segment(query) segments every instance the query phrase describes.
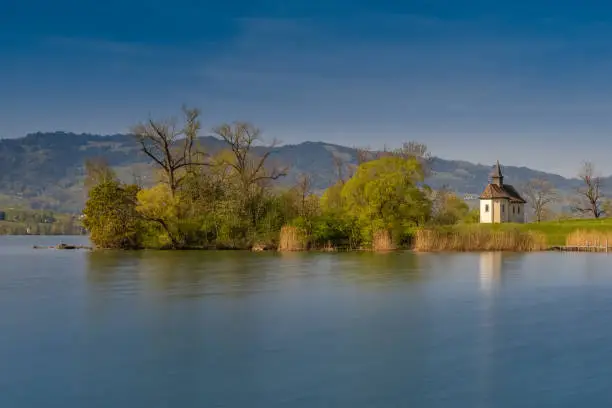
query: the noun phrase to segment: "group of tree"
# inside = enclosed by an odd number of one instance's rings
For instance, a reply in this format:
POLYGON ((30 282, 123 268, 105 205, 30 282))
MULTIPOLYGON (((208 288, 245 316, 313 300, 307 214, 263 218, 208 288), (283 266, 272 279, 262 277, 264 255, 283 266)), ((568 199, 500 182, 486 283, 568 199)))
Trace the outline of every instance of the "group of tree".
POLYGON ((411 142, 396 150, 375 153, 364 149, 357 164, 337 162, 338 181, 321 195, 313 194, 310 178, 304 174, 292 188, 281 188, 276 181, 287 174, 288 168, 274 162, 273 149, 275 141, 267 144, 268 149, 255 149, 264 144, 261 132, 251 124, 240 122, 221 125, 213 130, 214 134, 225 143, 226 149, 213 154, 203 151, 198 144, 198 135, 201 127, 199 110, 184 109, 182 122, 149 120, 134 127, 133 132, 145 154, 158 169, 158 183, 149 188, 121 182, 103 161, 91 161, 86 165, 88 198, 84 211, 84 224, 96 246, 110 248, 141 248, 146 247, 169 248, 248 248, 257 244, 276 246, 282 226, 293 226, 302 230, 309 238, 309 245, 315 247, 331 244, 358 247, 371 245, 372 237, 379 231, 386 231, 398 242, 407 242, 417 226, 477 221, 477 214, 471 212, 465 202, 446 189, 433 191, 424 183, 428 170, 429 156, 425 145, 411 142))
MULTIPOLYGON (((612 212, 612 202, 603 192, 604 185, 602 177, 598 175, 594 164, 588 161, 583 163, 578 174, 579 185, 576 189, 575 194, 569 197, 568 203, 571 214, 583 218, 593 218, 598 219, 602 217, 607 216, 612 212)), ((537 222, 553 218, 552 204, 561 204, 562 198, 552 184, 548 181, 544 179, 533 179, 524 186, 523 193, 533 213, 533 220, 537 222)))

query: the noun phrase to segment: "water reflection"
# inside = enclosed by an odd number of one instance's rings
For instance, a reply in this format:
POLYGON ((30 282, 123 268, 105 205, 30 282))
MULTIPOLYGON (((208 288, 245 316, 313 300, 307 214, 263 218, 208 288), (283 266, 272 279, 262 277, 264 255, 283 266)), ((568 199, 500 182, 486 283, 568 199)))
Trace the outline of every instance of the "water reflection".
POLYGON ((479 274, 480 290, 487 292, 491 292, 501 287, 504 281, 515 280, 519 279, 524 271, 524 263, 526 254, 520 253, 498 252, 482 252, 479 256, 479 274))
POLYGON ((195 296, 205 294, 226 293, 233 294, 254 291, 257 282, 265 279, 267 272, 265 264, 270 255, 247 258, 248 254, 233 252, 159 251, 144 251, 142 252, 94 252, 89 255, 87 265, 87 279, 101 289, 106 285, 109 290, 115 290, 118 284, 130 286, 134 289, 180 296, 195 296))
POLYGON ((363 283, 374 284, 385 284, 415 281, 422 277, 420 265, 421 261, 420 255, 410 252, 375 253, 369 252, 345 254, 338 254, 343 258, 334 264, 334 273, 341 274, 342 278, 363 283))
POLYGON ((481 291, 490 292, 499 286, 500 277, 502 272, 503 256, 503 252, 484 252, 480 254, 480 270, 479 268, 480 285, 481 291))
POLYGON ((261 253, 210 251, 166 251, 116 252, 91 252, 87 258, 87 280, 99 291, 116 291, 120 289, 163 293, 170 296, 196 296, 222 294, 239 295, 265 291, 285 289, 324 279, 330 282, 352 282, 372 284, 386 284, 419 279, 421 275, 420 257, 412 253, 375 254, 371 253, 339 253, 331 254, 309 253, 261 253))

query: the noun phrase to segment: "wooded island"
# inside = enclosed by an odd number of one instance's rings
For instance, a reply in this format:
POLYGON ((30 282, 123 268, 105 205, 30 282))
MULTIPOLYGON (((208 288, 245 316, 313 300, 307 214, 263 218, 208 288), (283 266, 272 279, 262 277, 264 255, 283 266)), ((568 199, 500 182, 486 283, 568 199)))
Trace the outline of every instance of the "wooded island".
MULTIPOLYGON (((541 250, 552 244, 545 224, 501 225, 479 225, 479 208, 471 210, 463 200, 447 189, 432 190, 425 182, 429 171, 430 156, 424 143, 408 142, 398 149, 387 151, 360 150, 357 165, 349 165, 339 156, 334 156, 337 182, 320 194, 313 193, 309 176, 303 174, 292 188, 281 188, 276 181, 286 175, 288 168, 274 159, 275 140, 265 145, 260 130, 248 123, 238 122, 219 126, 212 131, 227 146, 221 152, 205 152, 197 143, 201 127, 199 110, 184 108, 182 120, 146 121, 131 129, 142 150, 157 168, 157 182, 149 188, 121 182, 104 160, 91 160, 86 163, 86 187, 88 193, 83 222, 96 248, 147 249, 242 249, 317 250, 362 249, 385 250, 409 247, 422 250, 541 250)), ((539 220, 550 202, 551 190, 533 183, 528 197, 536 196, 534 209, 539 220)))

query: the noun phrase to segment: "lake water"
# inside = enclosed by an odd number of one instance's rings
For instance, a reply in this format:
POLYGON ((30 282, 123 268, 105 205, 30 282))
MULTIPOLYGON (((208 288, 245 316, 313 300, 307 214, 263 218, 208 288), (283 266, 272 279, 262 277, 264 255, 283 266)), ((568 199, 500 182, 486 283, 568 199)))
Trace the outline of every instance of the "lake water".
MULTIPOLYGON (((81 407, 268 407, 550 407, 607 406, 612 402, 612 257, 605 254, 412 254, 286 254, 227 252, 80 252, 31 249, 33 244, 57 244, 57 237, 0 237, 0 408, 53 407, 72 408, 81 407)), ((68 243, 78 242, 84 238, 64 239, 68 243)))

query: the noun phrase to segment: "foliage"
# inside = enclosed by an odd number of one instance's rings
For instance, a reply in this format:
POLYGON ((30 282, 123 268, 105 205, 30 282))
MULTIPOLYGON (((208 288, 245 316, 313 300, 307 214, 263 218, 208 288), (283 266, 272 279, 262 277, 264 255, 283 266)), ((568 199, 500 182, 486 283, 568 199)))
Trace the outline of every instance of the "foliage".
POLYGON ((455 224, 460 221, 469 223, 474 221, 478 222, 478 219, 475 219, 475 212, 470 213, 469 206, 455 194, 445 188, 439 190, 432 193, 432 215, 431 224, 436 225, 444 225, 455 224))
POLYGON ((91 239, 96 246, 106 248, 139 248, 142 244, 141 240, 142 234, 140 218, 136 211, 138 187, 134 185, 126 185, 114 180, 107 180, 91 188, 85 208, 83 212, 84 216, 83 224, 90 233, 91 239))
POLYGON ((338 182, 319 195, 314 193, 312 176, 300 174, 290 188, 282 187, 278 182, 288 174, 288 169, 274 160, 276 141, 265 144, 260 131, 248 123, 238 122, 219 126, 213 130, 224 145, 208 152, 198 146, 199 114, 198 110, 185 110, 185 124, 178 126, 172 121, 149 121, 134 127, 135 139, 145 157, 149 158, 161 176, 156 183, 141 187, 122 183, 104 162, 87 163, 86 185, 89 192, 85 212, 85 223, 96 246, 111 248, 226 248, 277 247, 282 237, 287 248, 296 246, 314 248, 351 248, 372 247, 375 237, 388 248, 409 243, 417 228, 434 221, 437 225, 454 224, 469 218, 469 209, 463 201, 449 191, 443 190, 436 194, 423 182, 431 159, 424 144, 408 143, 401 149, 364 160, 359 166, 339 178, 338 182))
POLYGON ((380 230, 391 231, 394 239, 399 239, 415 226, 422 225, 429 219, 431 210, 431 203, 427 198, 425 190, 416 184, 423 181, 423 172, 421 164, 415 159, 407 159, 395 156, 388 156, 361 164, 355 174, 343 187, 341 195, 347 216, 357 219, 362 232, 362 238, 365 243, 371 243, 374 233, 380 230))
POLYGON ((148 239, 155 238, 150 235, 155 234, 157 239, 153 241, 162 247, 169 246, 173 248, 180 248, 186 245, 185 231, 180 224, 180 200, 174 195, 169 184, 161 183, 151 188, 140 190, 137 194, 137 202, 136 209, 137 213, 143 220, 148 222, 148 239))
POLYGON ((480 222, 480 211, 477 207, 473 209, 468 211, 460 221, 460 223, 467 224, 475 224, 480 222))

